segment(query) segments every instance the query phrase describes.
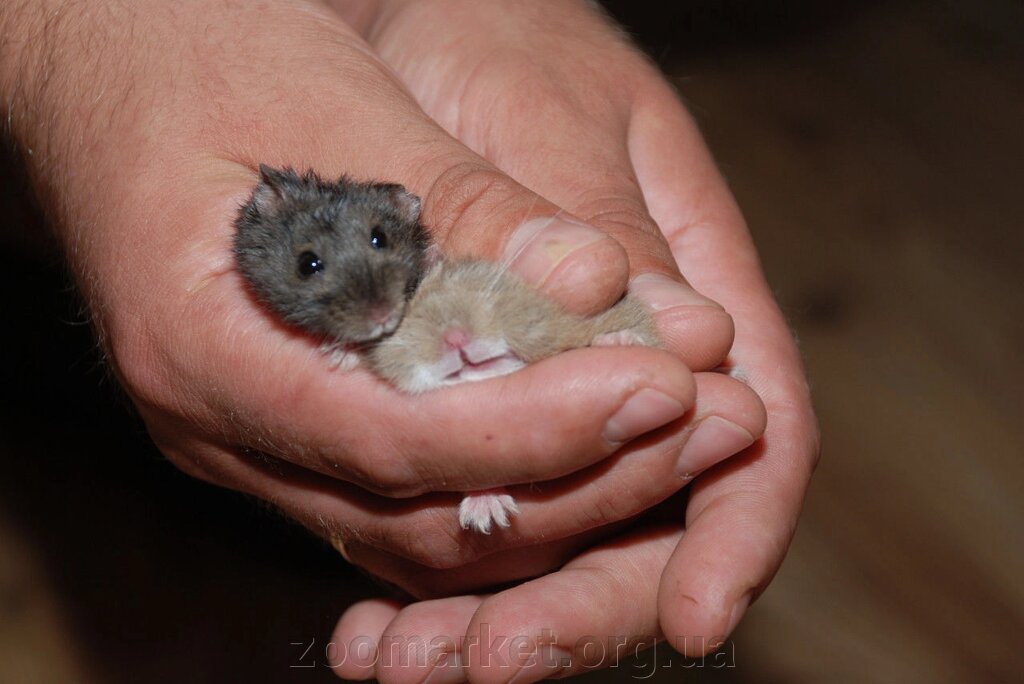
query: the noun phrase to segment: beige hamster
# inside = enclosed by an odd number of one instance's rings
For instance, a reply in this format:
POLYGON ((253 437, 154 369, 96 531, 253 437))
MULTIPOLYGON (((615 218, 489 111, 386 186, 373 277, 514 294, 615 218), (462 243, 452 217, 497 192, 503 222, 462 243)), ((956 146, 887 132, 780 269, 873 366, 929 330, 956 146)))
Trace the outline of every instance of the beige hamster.
MULTIPOLYGON (((571 314, 494 263, 483 261, 441 261, 427 272, 413 296, 396 331, 367 350, 366 359, 372 370, 404 392, 419 393, 455 384, 508 374, 526 365, 569 349, 600 345, 633 345, 656 346, 660 343, 651 315, 639 301, 627 296, 606 311, 589 318, 571 314)), ((493 524, 507 528, 510 516, 518 512, 514 499, 500 488, 467 494, 460 505, 459 516, 461 526, 488 535, 493 524)))
POLYGON ((588 319, 568 312, 493 262, 467 261, 440 261, 428 270, 408 305, 405 316, 396 331, 373 346, 368 355, 368 363, 375 372, 405 392, 419 393, 458 383, 508 374, 522 367, 565 350, 596 345, 631 345, 658 346, 659 340, 649 313, 638 301, 627 296, 606 311, 588 319))

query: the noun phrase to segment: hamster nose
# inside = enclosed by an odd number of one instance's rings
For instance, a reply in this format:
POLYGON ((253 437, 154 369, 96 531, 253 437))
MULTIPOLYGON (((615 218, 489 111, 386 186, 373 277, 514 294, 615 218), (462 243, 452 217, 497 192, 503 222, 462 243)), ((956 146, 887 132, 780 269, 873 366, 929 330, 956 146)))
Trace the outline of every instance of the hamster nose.
POLYGON ((393 312, 393 308, 389 305, 385 303, 379 303, 371 306, 368 310, 368 316, 374 323, 382 325, 386 324, 392 316, 393 312))
POLYGON ((443 335, 443 340, 446 346, 451 349, 460 350, 468 344, 472 338, 471 334, 466 329, 459 327, 453 327, 446 330, 443 335))

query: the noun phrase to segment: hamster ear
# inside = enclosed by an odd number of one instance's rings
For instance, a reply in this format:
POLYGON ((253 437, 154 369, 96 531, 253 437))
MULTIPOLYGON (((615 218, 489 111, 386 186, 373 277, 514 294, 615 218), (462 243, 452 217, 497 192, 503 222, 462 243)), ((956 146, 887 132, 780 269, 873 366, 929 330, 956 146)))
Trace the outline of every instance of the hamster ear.
POLYGON ((265 164, 260 164, 259 169, 260 180, 254 190, 251 203, 261 214, 274 214, 281 203, 285 200, 289 190, 293 188, 300 180, 292 169, 277 170, 265 164))
POLYGON ((394 206, 400 217, 405 221, 409 223, 418 222, 421 209, 421 201, 419 197, 407 191, 405 187, 399 184, 385 184, 378 186, 379 190, 383 193, 390 204, 394 206))

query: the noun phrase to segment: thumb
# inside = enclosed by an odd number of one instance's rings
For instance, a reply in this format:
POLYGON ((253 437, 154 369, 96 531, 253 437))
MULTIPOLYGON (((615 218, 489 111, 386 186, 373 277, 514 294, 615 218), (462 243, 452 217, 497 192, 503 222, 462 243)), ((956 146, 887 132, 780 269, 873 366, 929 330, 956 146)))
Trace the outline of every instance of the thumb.
POLYGON ((502 262, 525 281, 575 313, 590 314, 608 307, 626 290, 630 260, 620 243, 605 232, 582 222, 546 198, 521 185, 450 134, 424 112, 387 65, 379 61, 361 39, 328 12, 309 27, 306 13, 278 17, 276 21, 301 24, 289 32, 257 15, 246 41, 264 39, 290 58, 263 64, 218 65, 225 74, 225 81, 258 80, 289 95, 256 102, 221 102, 225 131, 219 142, 231 141, 226 156, 253 170, 260 164, 313 168, 326 178, 345 174, 356 179, 400 183, 423 200, 421 218, 437 244, 447 256, 483 258, 502 262), (302 93, 316 93, 315 106, 302 93), (255 130, 262 134, 239 134, 255 130))
MULTIPOLYGON (((529 283, 577 313, 591 313, 607 307, 624 292, 629 274, 626 251, 606 233, 575 220, 558 206, 522 186, 446 132, 436 121, 426 114, 390 68, 374 55, 373 49, 331 10, 314 3, 299 13, 282 0, 260 8, 244 3, 188 3, 201 8, 205 27, 193 45, 177 31, 167 39, 180 44, 178 51, 165 51, 162 61, 181 65, 179 91, 190 94, 190 112, 179 102, 173 119, 182 139, 180 144, 164 135, 157 151, 174 165, 190 147, 202 153, 213 147, 221 158, 243 165, 248 175, 261 164, 313 169, 325 177, 341 176, 401 184, 422 199, 422 219, 445 254, 502 261, 529 283), (195 64, 195 55, 200 51, 225 56, 195 64), (208 83, 238 86, 209 92, 208 83)), ((168 30, 144 14, 139 20, 139 32, 168 30)), ((241 184, 251 186, 251 174, 241 184)))
POLYGON ((423 219, 445 254, 452 256, 475 256, 500 261, 528 283, 572 311, 586 315, 605 309, 621 296, 628 282, 629 260, 623 247, 608 234, 579 220, 510 178, 455 140, 448 138, 450 150, 432 176, 415 182, 423 188, 424 208, 423 219))

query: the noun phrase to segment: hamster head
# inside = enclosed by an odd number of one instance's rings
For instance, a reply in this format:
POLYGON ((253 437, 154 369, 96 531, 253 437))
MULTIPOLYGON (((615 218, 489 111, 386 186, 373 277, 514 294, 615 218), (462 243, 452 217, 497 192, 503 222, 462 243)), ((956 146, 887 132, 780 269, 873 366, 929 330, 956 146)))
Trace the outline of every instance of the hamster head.
POLYGON ((288 323, 322 336, 337 344, 358 344, 372 341, 395 330, 409 300, 423 275, 428 238, 419 220, 420 200, 399 185, 351 182, 344 177, 335 183, 323 181, 311 171, 301 176, 291 169, 279 170, 261 165, 259 182, 236 220, 235 252, 239 268, 259 299, 288 323))

